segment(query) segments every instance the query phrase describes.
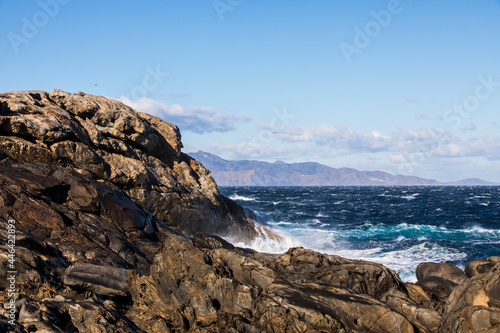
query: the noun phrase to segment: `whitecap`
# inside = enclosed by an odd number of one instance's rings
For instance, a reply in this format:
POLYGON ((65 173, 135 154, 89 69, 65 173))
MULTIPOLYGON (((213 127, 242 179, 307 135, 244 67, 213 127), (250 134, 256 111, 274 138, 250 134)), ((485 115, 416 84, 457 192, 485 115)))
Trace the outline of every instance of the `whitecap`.
POLYGON ((405 199, 409 201, 409 200, 413 200, 417 198, 416 197, 420 194, 419 193, 415 193, 411 195, 405 195, 400 197, 400 198, 405 199))
POLYGON ((295 223, 289 222, 281 221, 277 223, 274 224, 279 225, 292 225, 295 223))
POLYGON ((407 238, 401 235, 397 237, 396 242, 398 242, 398 243, 407 239, 407 238))
POLYGON ((254 201, 257 199, 250 197, 243 196, 236 194, 234 194, 229 197, 231 200, 240 201, 254 201))

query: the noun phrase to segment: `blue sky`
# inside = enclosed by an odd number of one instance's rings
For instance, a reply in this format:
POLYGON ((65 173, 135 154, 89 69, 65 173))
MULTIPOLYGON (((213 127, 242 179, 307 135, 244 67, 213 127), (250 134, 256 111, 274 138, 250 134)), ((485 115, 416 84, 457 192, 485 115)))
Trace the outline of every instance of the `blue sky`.
POLYGON ((369 1, 274 1, 246 0, 110 1, 52 0, 30 1, 2 0, 0 4, 0 53, 2 58, 0 91, 61 89, 71 92, 81 91, 118 99, 141 111, 146 111, 175 123, 181 128, 185 152, 204 150, 231 159, 282 160, 288 162, 315 161, 335 167, 351 167, 363 170, 380 170, 448 181, 474 176, 500 183, 500 0, 445 0, 437 2, 411 0, 369 1))

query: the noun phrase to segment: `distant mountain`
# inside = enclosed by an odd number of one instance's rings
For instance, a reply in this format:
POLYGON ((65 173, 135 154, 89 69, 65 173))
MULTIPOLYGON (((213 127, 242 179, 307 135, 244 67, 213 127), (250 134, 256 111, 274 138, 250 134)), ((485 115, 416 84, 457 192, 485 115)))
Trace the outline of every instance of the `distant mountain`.
POLYGON ((199 161, 210 170, 218 185, 223 186, 326 186, 351 185, 442 185, 439 181, 411 176, 395 175, 380 171, 360 171, 350 168, 334 168, 314 162, 294 163, 287 163, 280 161, 272 163, 251 160, 229 161, 207 152, 199 151, 188 154, 199 161))
POLYGON ((446 183, 445 185, 459 185, 472 186, 472 185, 476 186, 480 185, 485 186, 493 186, 498 185, 500 184, 496 183, 485 181, 479 178, 467 178, 469 179, 465 179, 453 182, 446 183))
POLYGON ((334 168, 314 162, 294 163, 287 163, 280 161, 272 163, 250 160, 231 161, 223 159, 218 156, 202 151, 188 154, 202 163, 207 169, 211 170, 212 174, 218 185, 223 186, 340 186, 409 185, 499 185, 494 183, 487 182, 478 178, 471 178, 449 183, 444 183, 431 179, 426 179, 412 176, 396 175, 381 171, 361 171, 350 168, 334 168))

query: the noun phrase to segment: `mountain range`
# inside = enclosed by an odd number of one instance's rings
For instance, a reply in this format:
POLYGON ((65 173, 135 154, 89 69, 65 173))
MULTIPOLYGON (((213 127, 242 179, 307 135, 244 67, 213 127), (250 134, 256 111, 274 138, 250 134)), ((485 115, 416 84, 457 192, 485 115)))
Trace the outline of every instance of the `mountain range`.
POLYGON ((393 175, 387 172, 379 171, 361 171, 351 168, 334 168, 314 162, 288 163, 277 161, 273 163, 251 160, 226 160, 216 155, 207 152, 200 151, 188 154, 203 164, 207 169, 211 170, 213 177, 219 186, 343 186, 410 185, 498 185, 478 178, 471 178, 445 183, 435 180, 406 175, 393 175))

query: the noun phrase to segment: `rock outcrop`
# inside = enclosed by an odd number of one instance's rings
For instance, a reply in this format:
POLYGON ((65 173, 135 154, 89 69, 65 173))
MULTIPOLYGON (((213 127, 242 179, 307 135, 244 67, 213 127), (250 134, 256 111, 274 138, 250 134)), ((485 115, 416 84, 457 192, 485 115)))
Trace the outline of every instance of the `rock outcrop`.
MULTIPOLYGON (((208 232, 250 239, 257 235, 252 221, 238 212, 231 212, 208 171, 201 164, 181 152, 180 132, 175 125, 146 114, 140 114, 119 102, 102 97, 83 94, 71 94, 58 90, 49 93, 37 91, 3 93, 0 97, 0 150, 4 155, 3 167, 12 170, 2 172, 4 182, 10 182, 16 188, 7 193, 19 200, 20 191, 28 191, 25 196, 28 204, 41 205, 34 198, 41 195, 47 197, 67 210, 69 214, 76 211, 96 215, 102 215, 112 221, 120 221, 118 226, 127 231, 139 230, 151 235, 156 228, 156 221, 160 220, 169 226, 189 236, 198 231, 208 232)), ((27 207, 25 203, 17 202, 4 208, 4 212, 21 221, 33 220, 38 223, 41 219, 33 219, 13 207, 20 205, 27 207)), ((52 212, 59 209, 44 206, 42 214, 50 214, 54 220, 46 223, 52 225, 64 225, 62 215, 52 212)))
POLYGON ((138 113, 116 101, 81 93, 71 94, 56 90, 50 93, 36 91, 0 93, 0 298, 4 305, 0 310, 0 331, 27 332, 390 332, 498 332, 500 328, 500 260, 496 257, 470 262, 466 267, 466 274, 456 267, 446 264, 424 263, 417 270, 417 284, 403 283, 396 273, 379 264, 322 254, 301 248, 293 248, 281 255, 263 253, 235 247, 222 238, 230 234, 233 239, 248 240, 259 236, 260 228, 256 228, 248 212, 234 202, 221 196, 209 172, 200 163, 181 152, 180 133, 176 126, 148 115, 138 113), (15 298, 7 295, 13 281, 6 278, 15 270, 15 298), (8 243, 15 229, 15 247, 8 243))

